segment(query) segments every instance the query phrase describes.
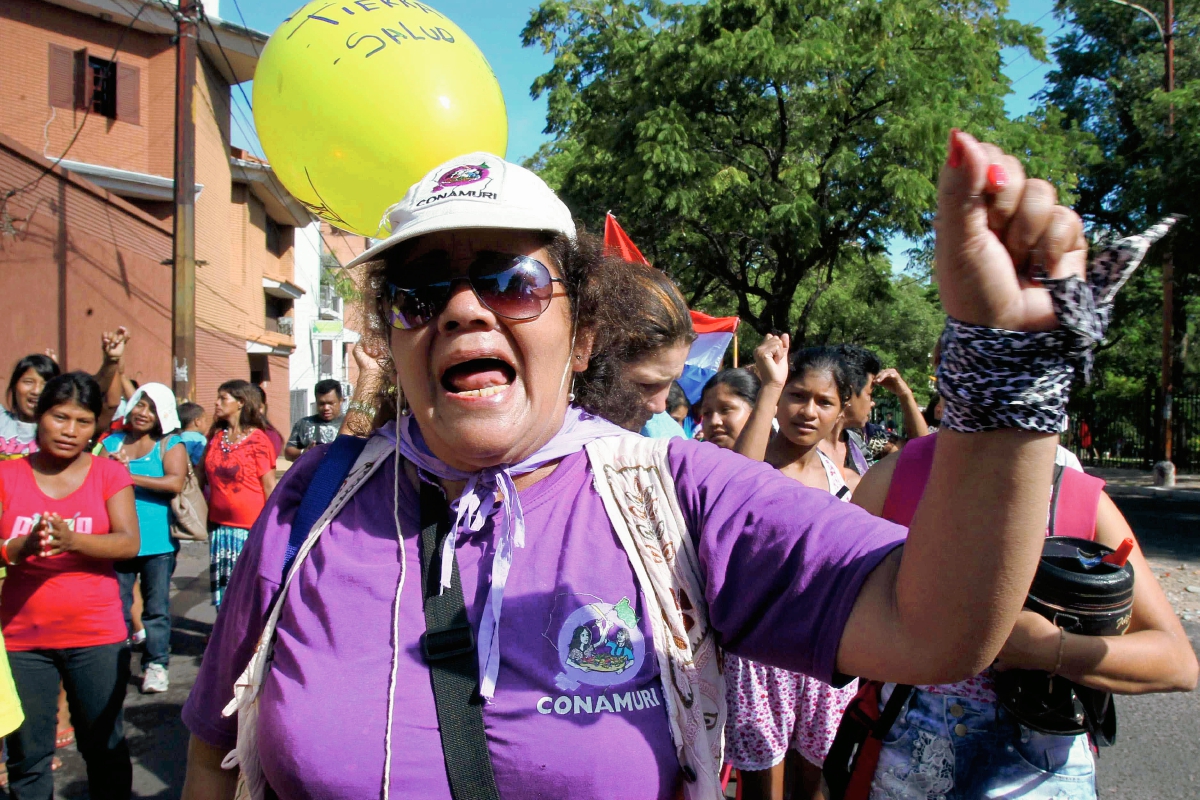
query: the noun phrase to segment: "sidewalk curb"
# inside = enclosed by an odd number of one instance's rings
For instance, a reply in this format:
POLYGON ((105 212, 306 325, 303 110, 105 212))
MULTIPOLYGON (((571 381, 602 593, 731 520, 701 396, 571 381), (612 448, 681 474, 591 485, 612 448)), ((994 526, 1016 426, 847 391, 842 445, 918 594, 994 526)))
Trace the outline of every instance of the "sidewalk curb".
POLYGON ((1150 499, 1167 502, 1178 503, 1200 503, 1200 489, 1180 488, 1167 488, 1136 486, 1125 486, 1108 484, 1105 488, 1105 492, 1114 499, 1150 499))

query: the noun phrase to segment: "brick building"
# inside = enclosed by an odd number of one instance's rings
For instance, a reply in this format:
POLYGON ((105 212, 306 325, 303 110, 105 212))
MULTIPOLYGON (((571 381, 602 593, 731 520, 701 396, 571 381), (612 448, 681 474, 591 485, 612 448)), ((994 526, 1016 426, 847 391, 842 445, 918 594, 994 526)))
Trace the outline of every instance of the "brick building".
MULTIPOLYGON (((174 19, 161 3, 136 0, 6 0, 0 7, 0 198, 17 189, 0 207, 0 292, 7 298, 30 298, 7 315, 6 334, 0 341, 0 368, 27 353, 54 347, 66 369, 96 369, 100 331, 123 324, 133 332, 129 361, 135 379, 170 382, 171 337, 174 103, 175 81, 174 19)), ((196 400, 210 408, 218 385, 231 377, 253 380, 266 388, 272 422, 285 433, 289 423, 289 357, 294 349, 293 304, 305 291, 294 282, 295 230, 313 219, 281 186, 267 165, 230 145, 232 85, 249 80, 267 35, 218 19, 216 1, 204 3, 212 26, 202 22, 195 94, 196 160, 197 362, 194 366, 196 400)))

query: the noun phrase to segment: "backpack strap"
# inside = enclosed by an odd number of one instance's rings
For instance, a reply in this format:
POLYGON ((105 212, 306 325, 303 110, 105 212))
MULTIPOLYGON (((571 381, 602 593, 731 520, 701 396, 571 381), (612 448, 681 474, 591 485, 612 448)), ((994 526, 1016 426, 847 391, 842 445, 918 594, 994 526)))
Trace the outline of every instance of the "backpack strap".
POLYGON ((928 435, 909 440, 900 451, 882 513, 882 517, 898 524, 908 526, 922 497, 931 471, 937 435, 928 435))
POLYGON ((721 653, 709 622, 705 590, 706 581, 692 537, 680 508, 668 457, 670 441, 630 435, 599 438, 586 446, 595 488, 603 501, 610 523, 629 559, 646 606, 671 733, 685 781, 683 787, 685 800, 719 800, 723 795, 720 786, 724 728, 727 715, 721 653))
POLYGON ((829 788, 829 800, 868 800, 871 786, 882 750, 883 740, 894 725, 915 687, 895 684, 886 704, 880 705, 886 684, 876 681, 861 680, 858 692, 848 705, 822 768, 822 773, 829 788))
POLYGON ((1106 481, 1076 470, 1056 465, 1054 494, 1052 499, 1049 529, 1049 535, 1066 536, 1089 540, 1095 539, 1098 504, 1106 481))
POLYGON ((421 639, 421 650, 430 672, 442 747, 452 798, 456 800, 500 800, 487 744, 479 686, 478 663, 474 630, 468 618, 456 557, 452 555, 451 586, 441 591, 439 557, 445 536, 453 536, 445 498, 440 490, 422 481, 420 489, 421 526, 420 555, 423 602, 426 630, 421 639))
MULTIPOLYGON (((309 528, 302 528, 298 510, 288 542, 299 536, 300 545, 290 566, 283 570, 283 581, 275 595, 257 645, 247 665, 235 682, 233 698, 221 713, 226 717, 237 715, 238 723, 236 748, 221 762, 224 768, 240 767, 238 796, 261 800, 266 796, 266 782, 258 755, 257 716, 257 698, 271 662, 276 629, 289 592, 303 563, 331 521, 375 472, 382 467, 395 445, 382 435, 374 435, 360 444, 351 442, 341 446, 357 449, 359 453, 348 473, 341 467, 318 465, 317 472, 326 471, 322 486, 340 474, 344 479, 340 483, 334 482, 334 492, 326 507, 318 509, 318 515, 309 528)), ((300 505, 308 501, 313 485, 311 480, 300 505)), ((314 494, 311 503, 318 502, 314 494)))
POLYGON ((1062 488, 1063 474, 1065 467, 1061 464, 1056 463, 1054 469, 1052 483, 1052 488, 1050 505, 1048 514, 1047 537, 1056 536, 1058 510, 1058 506, 1062 488))
POLYGON ((364 449, 368 440, 348 435, 339 435, 324 455, 306 489, 290 531, 281 574, 281 584, 286 577, 302 544, 323 512, 328 508, 336 492, 346 478, 355 462, 364 449))

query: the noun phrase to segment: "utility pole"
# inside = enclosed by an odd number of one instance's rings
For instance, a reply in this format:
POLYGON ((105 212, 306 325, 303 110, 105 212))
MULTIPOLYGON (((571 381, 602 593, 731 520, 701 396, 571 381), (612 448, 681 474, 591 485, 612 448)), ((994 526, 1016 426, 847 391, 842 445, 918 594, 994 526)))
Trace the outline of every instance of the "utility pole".
MULTIPOLYGON (((1163 298, 1162 383, 1162 431, 1161 436, 1163 456, 1162 472, 1164 485, 1174 486, 1173 449, 1173 405, 1174 337, 1173 326, 1174 304, 1174 271, 1172 243, 1168 241, 1162 268, 1163 298)), ((1165 0, 1165 25, 1160 28, 1165 46, 1165 66, 1164 87, 1167 94, 1174 91, 1174 43, 1173 38, 1174 0, 1165 0)), ((1168 136, 1173 137, 1174 115, 1173 102, 1168 109, 1168 136)))
MULTIPOLYGON (((1161 383, 1162 407, 1160 430, 1162 462, 1156 466, 1156 482, 1160 474, 1164 485, 1174 486, 1174 467, 1172 463, 1173 437, 1173 382, 1172 377, 1174 356, 1173 327, 1174 301, 1174 276, 1173 253, 1169 241, 1164 256, 1162 279, 1163 301, 1162 368, 1161 383)), ((1174 44, 1173 40, 1174 0, 1165 0, 1165 20, 1161 23, 1155 14, 1143 6, 1124 0, 1109 0, 1114 3, 1134 9, 1153 20, 1165 49, 1164 80, 1164 91, 1171 94, 1174 88, 1174 44)), ((1171 138, 1174 134, 1174 111, 1172 102, 1169 106, 1167 133, 1171 138)))
POLYGON ((196 356, 195 330, 196 326, 195 301, 196 272, 195 253, 195 133, 193 111, 193 99, 196 75, 200 6, 199 0, 179 0, 177 21, 176 72, 176 108, 174 170, 173 290, 173 391, 179 399, 193 400, 195 396, 194 375, 196 356))

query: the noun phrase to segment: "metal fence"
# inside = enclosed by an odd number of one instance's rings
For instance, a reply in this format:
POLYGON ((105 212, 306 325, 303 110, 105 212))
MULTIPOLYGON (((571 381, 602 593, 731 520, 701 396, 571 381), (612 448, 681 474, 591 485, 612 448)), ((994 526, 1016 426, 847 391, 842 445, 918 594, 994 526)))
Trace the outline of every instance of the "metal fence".
MULTIPOLYGON (((1148 393, 1140 397, 1089 399, 1072 402, 1070 425, 1064 437, 1064 445, 1074 452, 1086 466, 1113 468, 1150 469, 1160 453, 1160 422, 1162 418, 1162 402, 1155 394, 1148 393)), ((1172 413, 1172 460, 1180 472, 1200 472, 1200 392, 1174 394, 1172 413)))

